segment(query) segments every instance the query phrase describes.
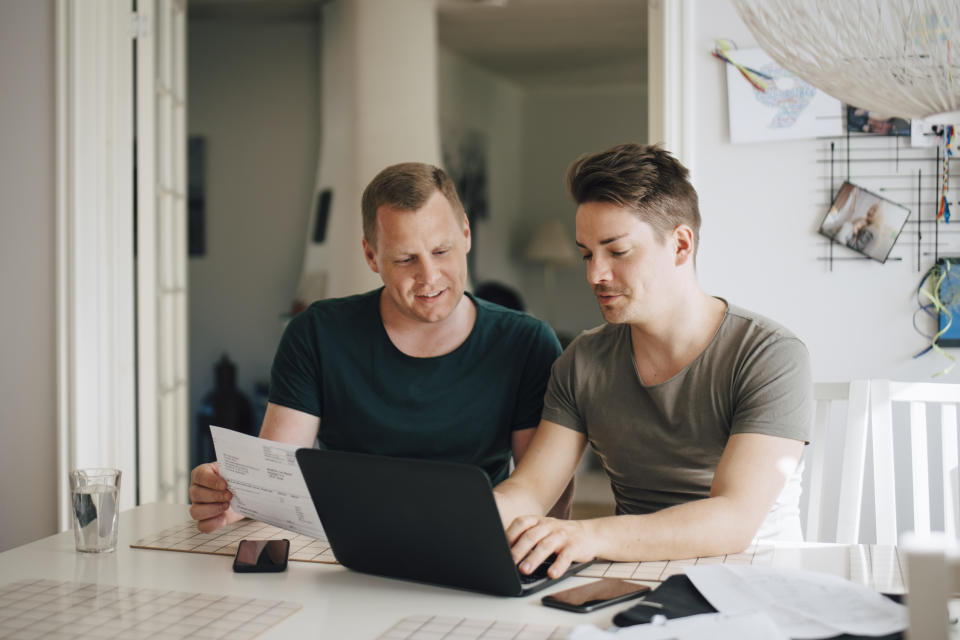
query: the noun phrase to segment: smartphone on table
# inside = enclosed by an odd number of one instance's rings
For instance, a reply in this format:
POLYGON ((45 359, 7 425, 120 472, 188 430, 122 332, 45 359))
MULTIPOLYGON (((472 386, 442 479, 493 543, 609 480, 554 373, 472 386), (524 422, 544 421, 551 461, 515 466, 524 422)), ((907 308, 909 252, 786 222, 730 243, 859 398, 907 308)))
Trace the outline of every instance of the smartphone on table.
POLYGON ((282 572, 287 568, 288 556, 290 543, 288 539, 272 540, 260 540, 246 539, 240 541, 234 561, 233 568, 234 572, 282 572))
POLYGON ((621 579, 603 578, 588 584, 560 591, 544 596, 541 600, 542 604, 574 612, 585 613, 604 607, 634 599, 642 596, 650 590, 649 586, 626 581, 621 579))

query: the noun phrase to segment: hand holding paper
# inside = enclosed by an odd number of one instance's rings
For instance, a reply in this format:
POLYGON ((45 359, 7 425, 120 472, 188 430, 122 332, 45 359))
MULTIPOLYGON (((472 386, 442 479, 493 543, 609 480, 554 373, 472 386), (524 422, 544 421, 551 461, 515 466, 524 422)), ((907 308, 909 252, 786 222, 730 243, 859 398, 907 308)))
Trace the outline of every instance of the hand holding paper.
POLYGON ((219 473, 226 481, 233 496, 231 506, 236 512, 259 521, 311 537, 326 540, 325 534, 295 458, 296 446, 255 437, 210 425, 211 432, 219 465, 219 473))

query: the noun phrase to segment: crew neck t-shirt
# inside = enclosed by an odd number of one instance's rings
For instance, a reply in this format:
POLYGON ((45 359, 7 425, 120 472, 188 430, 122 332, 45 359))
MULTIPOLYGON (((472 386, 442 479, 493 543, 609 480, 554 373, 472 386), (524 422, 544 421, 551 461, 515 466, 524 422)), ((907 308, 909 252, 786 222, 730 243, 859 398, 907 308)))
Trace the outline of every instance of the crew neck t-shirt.
MULTIPOLYGON (((585 434, 609 478, 619 514, 644 514, 709 496, 715 469, 729 437, 738 433, 760 433, 808 442, 812 419, 812 384, 808 352, 803 343, 785 328, 757 314, 728 304, 726 314, 710 343, 688 366, 662 384, 644 385, 635 365, 629 324, 607 324, 581 334, 555 363, 544 404, 543 418, 585 434)), ((798 464, 758 532, 757 540, 801 539, 799 519, 800 475, 802 470, 798 464)))
POLYGON ((382 323, 379 307, 382 288, 364 294, 315 302, 290 321, 280 342, 272 367, 269 402, 320 417, 319 446, 344 451, 469 463, 483 467, 495 485, 508 476, 512 431, 538 426, 550 367, 561 350, 552 328, 536 318, 468 295, 476 308, 475 326, 464 342, 448 354, 423 359, 403 354, 391 341, 382 323))

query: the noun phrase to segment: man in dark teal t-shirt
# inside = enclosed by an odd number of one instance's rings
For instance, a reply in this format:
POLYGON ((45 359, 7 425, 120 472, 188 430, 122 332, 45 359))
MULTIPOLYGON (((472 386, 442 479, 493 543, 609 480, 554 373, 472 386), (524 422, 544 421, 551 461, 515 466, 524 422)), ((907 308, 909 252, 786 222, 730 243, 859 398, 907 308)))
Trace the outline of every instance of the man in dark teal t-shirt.
MULTIPOLYGON (((311 448, 317 440, 330 449, 471 463, 483 467, 495 484, 507 477, 510 457, 520 461, 540 420, 543 397, 552 364, 561 349, 554 332, 542 321, 466 295, 470 226, 451 179, 440 169, 420 162, 389 166, 372 180, 363 193, 363 251, 369 267, 381 276, 384 287, 361 295, 318 301, 291 320, 274 359, 269 400, 260 437, 311 448)), ((229 506, 231 496, 214 462, 194 468, 190 490, 191 514, 201 531, 211 531, 240 518, 229 506)), ((552 513, 564 515, 569 504, 569 489, 552 513)))
POLYGON ((463 298, 473 304, 476 315, 472 330, 464 342, 448 353, 431 357, 412 357, 396 347, 385 331, 379 311, 383 288, 365 294, 316 302, 292 320, 282 339, 273 364, 269 402, 320 418, 320 445, 331 449, 474 463, 485 469, 494 485, 507 477, 513 432, 534 429, 539 422, 547 374, 559 351, 552 330, 536 318, 469 296, 463 298))

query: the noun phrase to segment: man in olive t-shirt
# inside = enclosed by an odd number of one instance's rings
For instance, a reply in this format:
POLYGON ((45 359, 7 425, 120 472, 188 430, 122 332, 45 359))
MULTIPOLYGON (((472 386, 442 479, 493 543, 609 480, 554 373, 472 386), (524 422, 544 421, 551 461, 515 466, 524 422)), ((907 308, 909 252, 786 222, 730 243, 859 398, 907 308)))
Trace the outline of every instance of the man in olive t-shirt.
MULTIPOLYGON (((259 437, 312 448, 317 438, 327 447, 352 451, 465 462, 481 465, 495 482, 506 476, 509 456, 521 460, 537 426, 550 365, 560 350, 554 331, 534 318, 475 300, 465 293, 470 235, 469 224, 451 179, 439 168, 420 163, 404 163, 386 168, 372 180, 362 195, 363 232, 362 245, 368 266, 382 277, 383 288, 366 294, 316 303, 290 321, 275 358, 269 401, 259 437)), ((231 495, 214 462, 194 468, 190 485, 191 515, 206 533, 240 518, 230 507, 231 495)), ((554 512, 564 515, 569 504, 569 490, 554 512)))
MULTIPOLYGON (((742 433, 764 434, 803 442, 809 437, 811 388, 808 353, 804 345, 786 329, 752 312, 728 304, 721 324, 705 349, 681 371, 660 384, 645 385, 634 368, 630 324, 607 324, 580 335, 556 362, 544 402, 543 419, 583 433, 594 450, 598 452, 615 497, 618 514, 646 514, 710 496, 715 470, 731 435, 742 433)), ((799 505, 801 465, 796 466, 756 534, 758 540, 801 540, 799 505)))
POLYGON ((551 554, 558 554, 548 573, 556 578, 573 562, 602 558, 615 561, 669 560, 740 552, 756 537, 799 538, 797 472, 812 417, 812 389, 808 354, 803 344, 781 326, 705 293, 697 282, 695 264, 700 222, 697 196, 681 163, 658 146, 626 144, 579 158, 568 171, 568 187, 577 206, 576 241, 586 264, 587 277, 607 324, 580 336, 554 364, 542 418, 529 451, 510 478, 496 487, 495 494, 515 561, 527 574, 551 554), (588 441, 600 457, 617 499, 617 516, 566 522, 542 516, 576 469, 588 441))

